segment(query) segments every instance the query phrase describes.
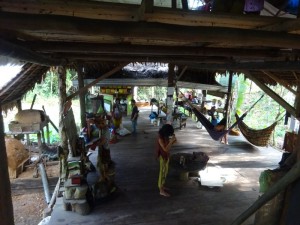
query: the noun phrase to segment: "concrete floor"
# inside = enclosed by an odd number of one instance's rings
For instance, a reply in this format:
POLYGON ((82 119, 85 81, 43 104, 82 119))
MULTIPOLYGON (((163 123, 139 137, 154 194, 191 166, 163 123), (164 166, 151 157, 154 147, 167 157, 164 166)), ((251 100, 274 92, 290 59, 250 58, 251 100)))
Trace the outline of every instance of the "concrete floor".
MULTIPOLYGON (((58 198, 51 217, 49 225, 75 225, 79 224, 92 225, 130 225, 134 224, 161 225, 189 225, 193 224, 206 225, 229 225, 259 197, 259 176, 263 170, 277 168, 282 154, 281 152, 272 148, 258 148, 250 144, 241 136, 237 137, 229 136, 229 145, 224 145, 212 140, 208 135, 205 129, 197 129, 195 122, 188 118, 187 127, 176 131, 177 142, 172 148, 172 154, 181 152, 190 153, 197 151, 205 152, 209 157, 207 167, 218 168, 223 182, 223 188, 212 188, 200 185, 197 177, 191 177, 186 181, 180 180, 176 169, 170 168, 167 185, 170 189, 171 198, 161 197, 157 187, 157 182, 159 165, 155 158, 155 150, 158 127, 151 124, 149 120, 150 108, 140 108, 140 117, 138 123, 138 134, 119 138, 117 143, 111 145, 111 156, 116 165, 116 175, 115 179, 118 189, 113 195, 99 202, 90 214, 86 216, 82 216, 73 212, 65 211, 62 206, 62 199, 58 198)), ((254 224, 254 215, 242 224, 249 225, 254 224)), ((131 129, 129 118, 124 118, 124 127, 131 129)), ((96 162, 96 151, 90 157, 92 161, 96 162)), ((97 173, 90 175, 96 177, 97 173)))

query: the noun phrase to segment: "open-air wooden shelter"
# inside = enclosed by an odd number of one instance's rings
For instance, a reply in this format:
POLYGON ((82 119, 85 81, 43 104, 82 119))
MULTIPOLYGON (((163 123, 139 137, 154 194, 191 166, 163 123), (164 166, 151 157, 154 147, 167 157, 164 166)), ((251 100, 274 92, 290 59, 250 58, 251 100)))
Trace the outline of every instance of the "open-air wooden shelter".
MULTIPOLYGON (((178 67, 179 81, 201 82, 201 77, 209 77, 212 85, 216 73, 232 72, 243 73, 296 118, 300 118, 299 86, 300 82, 300 35, 299 4, 288 6, 295 1, 273 0, 264 1, 263 10, 246 12, 244 6, 254 1, 215 1, 209 10, 192 9, 192 1, 184 0, 161 1, 153 0, 92 1, 88 0, 63 1, 59 0, 0 0, 0 55, 18 60, 24 64, 20 73, 0 91, 0 108, 5 109, 18 104, 23 95, 39 81, 51 67, 58 67, 63 90, 65 72, 66 68, 76 68, 80 77, 85 76, 82 69, 91 70, 95 83, 120 72, 126 64, 137 62, 169 63, 169 86, 174 78, 174 66, 178 67), (291 105, 270 89, 268 85, 278 85, 286 88, 295 95, 295 104, 291 105)), ((4 140, 3 120, 1 116, 0 145, 0 174, 2 179, 0 183, 0 214, 3 224, 13 224, 11 199, 4 140)), ((61 108, 65 100, 70 99, 89 87, 79 83, 79 92, 69 96, 61 91, 61 108)), ((293 177, 300 175, 298 168, 293 177)))

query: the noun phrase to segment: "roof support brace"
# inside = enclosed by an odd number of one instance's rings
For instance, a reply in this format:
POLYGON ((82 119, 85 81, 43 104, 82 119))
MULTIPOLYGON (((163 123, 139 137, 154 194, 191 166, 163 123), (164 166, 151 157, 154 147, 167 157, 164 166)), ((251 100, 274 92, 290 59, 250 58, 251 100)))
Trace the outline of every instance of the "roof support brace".
POLYGON ((92 82, 88 84, 74 93, 70 95, 66 98, 66 102, 67 101, 71 99, 85 91, 89 88, 97 83, 101 80, 105 79, 120 70, 128 64, 129 63, 125 63, 121 64, 110 71, 109 71, 98 78, 96 79, 92 82))
POLYGON ((266 71, 262 71, 262 72, 271 78, 275 81, 283 86, 291 92, 296 95, 298 93, 293 89, 283 80, 279 79, 274 75, 270 72, 266 71))
POLYGON ((299 120, 299 117, 300 115, 296 115, 296 111, 294 107, 293 107, 283 99, 276 93, 268 87, 262 83, 253 76, 251 74, 249 71, 244 71, 244 74, 250 79, 258 86, 267 94, 272 98, 279 104, 284 108, 292 115, 299 120))

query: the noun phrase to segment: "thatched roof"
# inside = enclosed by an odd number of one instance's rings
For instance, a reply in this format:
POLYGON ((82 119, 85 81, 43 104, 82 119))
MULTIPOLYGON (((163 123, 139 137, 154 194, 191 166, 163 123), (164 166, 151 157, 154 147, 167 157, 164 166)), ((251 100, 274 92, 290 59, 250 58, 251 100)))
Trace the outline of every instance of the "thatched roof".
POLYGON ((25 93, 34 87, 36 83, 40 83, 43 77, 48 70, 49 68, 50 67, 38 65, 30 63, 26 63, 22 68, 22 69, 18 75, 16 76, 5 85, 0 91, 0 101, 2 105, 6 105, 6 108, 11 107, 15 104, 17 100, 21 99, 25 93))

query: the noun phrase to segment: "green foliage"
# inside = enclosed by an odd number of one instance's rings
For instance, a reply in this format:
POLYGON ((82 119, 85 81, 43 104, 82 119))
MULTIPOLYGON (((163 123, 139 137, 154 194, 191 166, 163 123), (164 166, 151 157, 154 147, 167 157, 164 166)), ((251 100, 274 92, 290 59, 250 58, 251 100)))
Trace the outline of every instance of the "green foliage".
MULTIPOLYGON (((278 143, 282 140, 286 131, 286 128, 283 123, 283 118, 285 114, 285 109, 282 107, 274 100, 266 94, 258 87, 254 83, 249 80, 244 80, 244 76, 239 76, 238 83, 233 91, 236 93, 237 99, 233 112, 238 111, 242 113, 247 111, 263 94, 265 94, 263 98, 250 110, 244 120, 244 121, 250 128, 255 129, 262 129, 268 127, 276 121, 278 121, 277 125, 275 128, 273 136, 274 143, 271 144, 274 146, 281 147, 278 143)), ((273 87, 268 87, 292 105, 294 98, 290 93, 290 92, 280 86, 271 86, 273 87)))
POLYGON ((244 77, 245 76, 240 76, 237 81, 237 86, 238 92, 237 90, 238 95, 237 93, 236 111, 241 111, 241 107, 244 101, 244 98, 248 84, 244 77))
MULTIPOLYGON (((34 89, 31 92, 27 93, 27 98, 31 100, 36 93, 38 96, 43 98, 43 97, 47 98, 51 97, 58 96, 58 75, 56 70, 49 70, 46 74, 44 79, 40 84, 36 84, 34 89)), ((77 74, 75 70, 67 70, 66 77, 66 91, 69 92, 72 87, 73 86, 72 81, 76 78, 77 74)))
POLYGON ((138 97, 138 100, 150 101, 151 98, 154 98, 158 100, 164 100, 166 97, 167 92, 167 88, 165 87, 138 87, 137 93, 138 97))
POLYGON ((149 87, 138 87, 137 91, 138 99, 139 100, 150 101, 151 91, 149 87))
POLYGON ((60 142, 60 138, 59 133, 56 132, 56 130, 51 129, 49 130, 50 144, 55 144, 60 142))

